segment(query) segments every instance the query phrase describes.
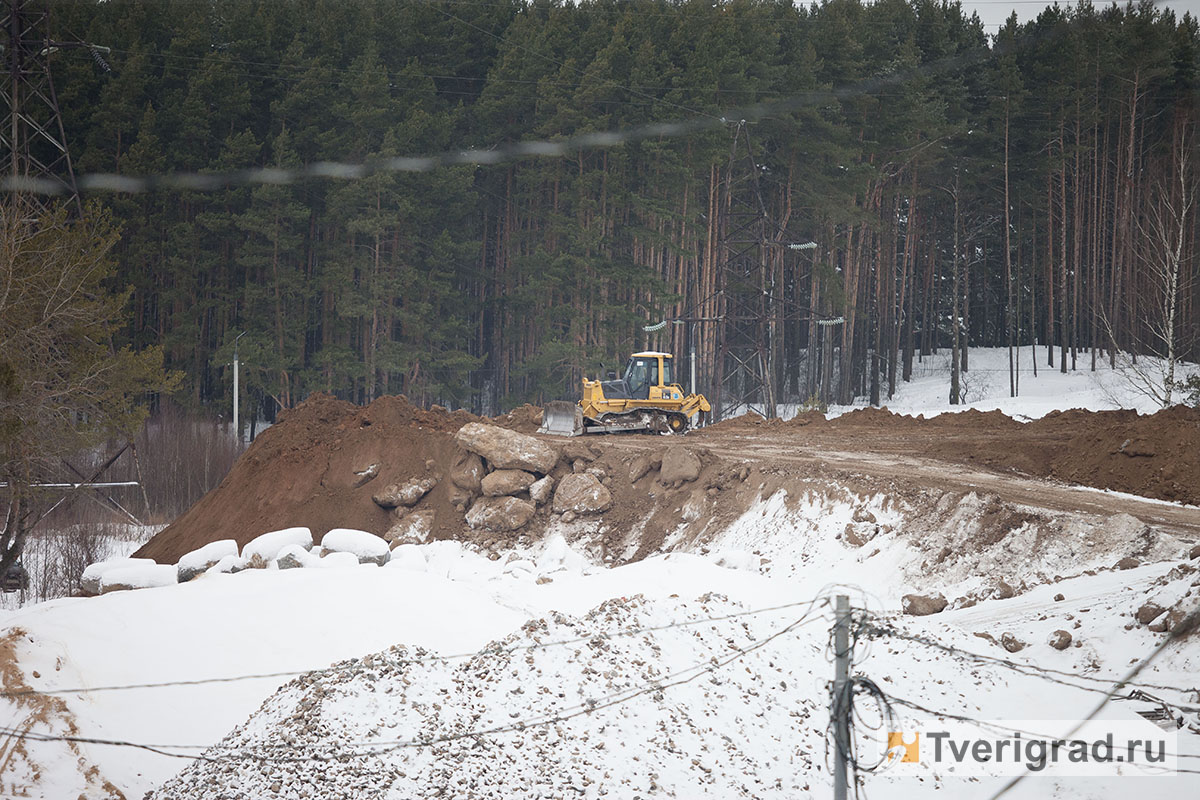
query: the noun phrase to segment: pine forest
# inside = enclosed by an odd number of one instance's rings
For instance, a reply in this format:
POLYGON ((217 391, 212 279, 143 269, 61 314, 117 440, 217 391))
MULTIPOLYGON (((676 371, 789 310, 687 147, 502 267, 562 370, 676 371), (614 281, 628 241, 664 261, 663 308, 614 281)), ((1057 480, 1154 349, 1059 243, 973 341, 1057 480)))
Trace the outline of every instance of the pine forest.
POLYGON ((94 0, 53 5, 54 31, 105 47, 102 69, 86 50, 54 53, 51 66, 77 175, 156 176, 278 169, 279 181, 222 180, 220 186, 92 193, 120 225, 114 280, 131 295, 117 346, 162 346, 167 367, 184 374, 176 398, 191 409, 228 407, 235 336, 247 415, 267 419, 320 390, 357 402, 402 392, 415 402, 494 414, 520 403, 578 397, 579 383, 647 347, 695 357, 697 390, 709 393, 733 369, 724 350, 734 334, 759 338, 758 363, 775 402, 884 403, 924 357, 948 350, 954 362, 951 401, 971 373, 967 346, 1010 348, 1012 394, 1025 370, 1094 370, 1123 354, 1200 361, 1200 282, 1197 278, 1198 21, 1153 5, 1053 7, 990 32, 957 2, 828 0, 808 7, 767 0, 353 0, 94 0), (736 331, 733 308, 758 310, 736 331), (496 156, 466 160, 446 156, 468 151, 496 156), (729 278, 747 257, 754 268, 729 278))

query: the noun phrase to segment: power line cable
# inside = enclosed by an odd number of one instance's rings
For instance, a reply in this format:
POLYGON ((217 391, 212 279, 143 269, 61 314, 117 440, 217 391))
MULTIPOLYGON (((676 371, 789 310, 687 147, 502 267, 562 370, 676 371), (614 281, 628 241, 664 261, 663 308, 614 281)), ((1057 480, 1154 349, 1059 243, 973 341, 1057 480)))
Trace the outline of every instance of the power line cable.
MULTIPOLYGON (((387 662, 396 665, 411 665, 445 663, 470 659, 476 656, 525 652, 569 646, 594 641, 629 637, 676 628, 681 628, 777 612, 807 606, 809 610, 817 603, 827 599, 819 596, 811 599, 711 617, 707 617, 638 628, 596 633, 564 640, 511 646, 489 645, 473 652, 403 659, 387 662)), ((91 694, 103 692, 233 683, 252 680, 281 679, 348 671, 334 666, 315 669, 242 674, 230 676, 99 686, 50 689, 25 689, 0 692, 0 698, 73 694, 91 694)), ((353 673, 367 671, 371 668, 361 666, 348 670, 353 673)))
MULTIPOLYGON (((208 753, 192 754, 173 752, 180 749, 199 749, 193 745, 146 744, 122 740, 45 734, 0 727, 0 734, 22 739, 51 742, 67 742, 135 748, 174 758, 212 762, 243 760, 265 763, 302 763, 338 761, 382 755, 402 749, 430 747, 438 744, 547 726, 629 702, 644 695, 686 684, 743 658, 802 626, 823 619, 811 615, 816 598, 802 616, 752 645, 735 649, 734 654, 722 659, 711 657, 637 688, 618 691, 553 712, 489 728, 415 739, 353 743, 348 747, 369 748, 357 751, 298 756, 271 756, 244 750, 215 754, 208 753)), ((579 641, 588 641, 598 637, 587 637, 579 641)))
MULTIPOLYGON (((1133 680, 1174 642, 1200 628, 1200 604, 1199 604, 1175 626, 1158 646, 1134 666, 1122 680, 1106 693, 1105 697, 1063 738, 1070 738, 1075 734, 1113 700, 1118 686, 1131 684, 1133 680)), ((1012 779, 989 799, 998 800, 1023 781, 1028 773, 1024 773, 1012 779)))
MULTIPOLYGON (((1069 678, 1107 684, 1116 688, 1125 685, 1135 688, 1151 689, 1175 692, 1181 694, 1200 693, 1200 688, 1188 688, 1145 682, 1132 682, 1122 683, 1119 679, 1060 670, 1032 664, 1024 664, 1000 657, 966 650, 925 637, 908 633, 892 627, 874 626, 871 631, 874 635, 883 635, 933 648, 963 659, 1000 666, 1030 677, 1037 677, 1055 683, 1086 691, 1107 694, 1109 690, 1094 686, 1081 685, 1064 679, 1069 678)), ((1161 700, 1165 704, 1184 711, 1200 711, 1200 706, 1188 706, 1161 700)))
MULTIPOLYGON (((988 732, 1010 736, 1017 733, 1048 741, 1086 741, 1071 739, 1081 726, 1062 736, 1008 726, 1001 723, 983 720, 958 713, 930 707, 915 701, 893 695, 887 693, 886 698, 893 705, 906 707, 919 712, 943 719, 947 719, 972 725, 988 732)), ((1195 754, 1172 752, 1164 752, 1163 755, 1178 758, 1200 758, 1200 754, 1195 754)), ((1177 772, 1193 773, 1200 774, 1200 769, 1177 768, 1177 772)))

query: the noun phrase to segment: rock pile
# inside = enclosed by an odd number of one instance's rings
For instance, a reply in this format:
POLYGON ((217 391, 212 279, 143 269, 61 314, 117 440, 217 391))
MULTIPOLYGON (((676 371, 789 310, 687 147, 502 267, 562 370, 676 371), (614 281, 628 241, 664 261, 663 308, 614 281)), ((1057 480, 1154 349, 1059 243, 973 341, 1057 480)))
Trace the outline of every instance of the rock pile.
POLYGON ((240 572, 255 569, 281 569, 343 567, 363 565, 385 566, 391 559, 391 549, 387 540, 365 531, 342 528, 334 529, 325 534, 319 546, 315 546, 310 529, 306 527, 293 527, 263 534, 250 541, 239 553, 236 541, 229 539, 212 542, 182 556, 176 565, 160 565, 149 559, 135 558, 118 558, 92 564, 83 572, 81 594, 91 596, 136 589, 159 587, 183 583, 209 575, 240 572))

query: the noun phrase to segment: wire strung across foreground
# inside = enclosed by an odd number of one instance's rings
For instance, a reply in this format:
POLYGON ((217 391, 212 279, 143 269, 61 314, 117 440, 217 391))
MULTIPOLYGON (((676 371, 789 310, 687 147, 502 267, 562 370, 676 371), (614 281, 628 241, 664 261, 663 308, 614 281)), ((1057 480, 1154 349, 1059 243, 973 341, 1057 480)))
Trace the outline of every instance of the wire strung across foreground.
MULTIPOLYGON (((469 659, 477 656, 532 651, 574 645, 592 641, 635 636, 660 631, 765 614, 813 605, 828 599, 821 597, 729 614, 667 623, 660 625, 601 632, 567 639, 508 646, 493 643, 473 652, 391 659, 380 656, 388 666, 404 666, 455 662, 469 659)), ((253 680, 293 678, 308 675, 318 675, 336 672, 340 674, 356 674, 373 668, 358 665, 344 669, 333 666, 303 670, 251 673, 215 677, 101 686, 0 691, 0 698, 12 698, 37 695, 90 694, 102 692, 232 683, 253 680)))
MULTIPOLYGON (((734 654, 721 659, 712 657, 633 689, 621 690, 549 713, 494 727, 414 739, 351 743, 348 750, 312 755, 270 755, 243 749, 220 752, 219 747, 191 745, 153 744, 111 739, 38 733, 34 731, 0 727, 0 735, 32 741, 81 743, 139 749, 168 757, 209 762, 240 760, 262 763, 288 763, 329 762, 378 756, 404 749, 429 747, 459 740, 515 732, 552 725, 577 717, 623 704, 647 694, 686 684, 743 658, 802 626, 821 620, 822 616, 812 616, 815 610, 828 605, 828 598, 817 597, 811 600, 751 611, 619 632, 509 648, 487 648, 465 656, 444 657, 398 662, 399 667, 417 663, 429 663, 484 654, 517 652, 566 645, 725 620, 801 606, 808 606, 800 617, 752 645, 735 649, 734 654), (207 749, 204 753, 183 753, 177 751, 207 749)), ((185 681, 168 685, 191 685, 185 681)))

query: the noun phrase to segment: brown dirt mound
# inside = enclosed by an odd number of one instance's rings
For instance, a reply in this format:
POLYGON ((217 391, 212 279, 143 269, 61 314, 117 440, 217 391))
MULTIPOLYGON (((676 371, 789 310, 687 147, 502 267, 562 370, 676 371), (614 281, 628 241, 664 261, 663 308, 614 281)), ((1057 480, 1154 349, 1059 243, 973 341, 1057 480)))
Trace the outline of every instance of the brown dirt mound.
MULTIPOLYGON (((218 487, 140 549, 136 555, 172 564, 182 555, 215 539, 232 538, 241 546, 266 531, 294 525, 310 527, 316 539, 333 527, 354 527, 382 534, 393 524, 390 514, 372 502, 371 495, 390 483, 437 470, 453 456, 452 432, 476 417, 466 412, 427 411, 414 406, 401 396, 381 397, 365 408, 319 393, 284 414, 253 443, 218 487), (354 487, 356 471, 378 463, 378 476, 362 486, 354 487), (428 460, 437 465, 427 471, 428 460)), ((436 511, 435 535, 440 527, 450 525, 454 512, 449 500, 449 480, 439 482, 425 502, 436 511)))
POLYGON ((1053 413, 1033 422, 1009 428, 976 428, 966 436, 956 436, 950 426, 937 426, 941 439, 930 443, 929 454, 952 461, 967 461, 1088 486, 1192 504, 1200 504, 1200 410, 1180 406, 1143 416, 1129 410, 1091 412, 1078 410, 1053 413))
POLYGON ((986 467, 1002 473, 1017 473, 1200 506, 1200 409, 1177 406, 1147 416, 1131 410, 1099 411, 1072 410, 1057 412, 1025 424, 996 411, 983 412, 973 409, 926 418, 897 415, 884 408, 861 408, 826 421, 818 412, 805 413, 782 425, 750 414, 707 427, 689 435, 716 445, 724 436, 762 436, 772 444, 816 453, 827 452, 892 454, 986 467))
MULTIPOLYGON (((219 486, 139 550, 136 555, 167 564, 216 539, 233 538, 241 547, 264 532, 291 526, 309 526, 316 540, 333 527, 356 528, 383 535, 397 523, 395 514, 378 506, 371 497, 389 485, 426 477, 437 478, 437 486, 418 502, 417 509, 435 514, 430 539, 452 538, 474 542, 486 548, 524 537, 537 537, 551 521, 549 508, 543 505, 528 528, 512 535, 469 529, 453 501, 455 491, 449 475, 459 449, 452 435, 465 423, 479 420, 468 413, 418 409, 401 397, 383 397, 362 408, 327 395, 315 395, 282 416, 254 442, 219 486), (364 483, 357 473, 378 464, 377 475, 364 483)), ((645 557, 685 520, 685 507, 703 508, 703 522, 737 514, 751 501, 755 493, 745 485, 750 469, 733 468, 699 448, 694 449, 704 464, 699 480, 670 490, 654 483, 656 473, 631 481, 631 464, 644 452, 660 452, 663 440, 656 436, 618 437, 627 446, 609 447, 607 436, 568 440, 544 437, 562 456, 551 473, 557 481, 573 469, 596 470, 613 496, 612 508, 602 514, 597 545, 603 558, 621 561, 645 557), (625 540, 634 528, 642 532, 637 545, 631 548, 625 540)), ((523 406, 492 421, 506 427, 529 433, 540 425, 540 408, 523 406)))
POLYGON ((767 420, 759 414, 752 412, 747 412, 739 416, 728 419, 706 426, 705 431, 738 433, 751 432, 758 430, 767 424, 767 420))

